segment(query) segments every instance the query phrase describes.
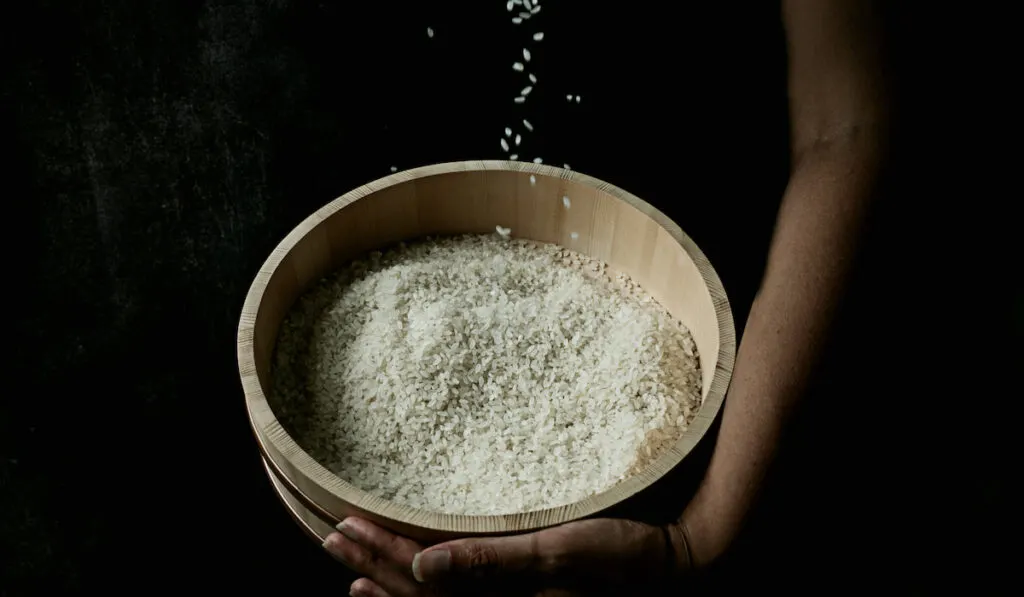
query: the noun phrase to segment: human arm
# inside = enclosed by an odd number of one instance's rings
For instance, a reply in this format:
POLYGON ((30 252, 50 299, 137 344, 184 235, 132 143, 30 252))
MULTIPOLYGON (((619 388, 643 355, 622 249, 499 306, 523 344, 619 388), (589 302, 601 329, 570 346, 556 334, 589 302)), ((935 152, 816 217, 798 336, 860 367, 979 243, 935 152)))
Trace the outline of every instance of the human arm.
POLYGON ((783 15, 789 51, 789 84, 792 160, 792 173, 780 208, 762 285, 752 306, 739 351, 712 458, 702 483, 680 521, 690 544, 695 567, 704 565, 721 555, 737 535, 760 490, 789 413, 801 398, 827 334, 854 258, 866 214, 876 190, 887 144, 888 112, 882 69, 880 24, 871 2, 860 0, 784 0, 783 15))
MULTIPOLYGON (((431 547, 419 557, 418 576, 428 581, 465 577, 501 588, 512 579, 535 581, 537 595, 568 595, 580 587, 628 588, 626 592, 640 594, 635 585, 645 579, 664 584, 665 576, 706 565, 724 553, 738 533, 758 493, 788 415, 802 395, 840 299, 883 162, 888 117, 881 72, 878 25, 866 0, 784 0, 784 18, 789 46, 793 171, 780 209, 764 279, 748 319, 710 466, 696 495, 677 524, 657 527, 624 520, 602 519, 581 521, 522 536, 464 540, 431 547)), ((361 521, 351 520, 342 533, 332 535, 325 547, 365 576, 354 587, 374 596, 417 597, 441 594, 432 582, 422 584, 413 579, 412 564, 422 547, 361 521)))

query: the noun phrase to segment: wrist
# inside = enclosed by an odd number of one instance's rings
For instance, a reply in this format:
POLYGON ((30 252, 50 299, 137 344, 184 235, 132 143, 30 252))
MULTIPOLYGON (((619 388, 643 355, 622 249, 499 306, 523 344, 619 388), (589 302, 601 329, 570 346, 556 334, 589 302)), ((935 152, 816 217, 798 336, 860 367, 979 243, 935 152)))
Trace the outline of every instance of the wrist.
POLYGON ((731 524, 729 513, 723 510, 723 502, 708 504, 706 487, 704 492, 699 491, 675 524, 678 529, 677 533, 685 544, 686 552, 686 562, 690 570, 700 570, 708 567, 727 550, 732 541, 735 525, 731 524))
POLYGON ((685 575, 695 570, 690 538, 688 530, 682 520, 663 527, 667 549, 670 555, 669 566, 669 574, 674 577, 685 575))

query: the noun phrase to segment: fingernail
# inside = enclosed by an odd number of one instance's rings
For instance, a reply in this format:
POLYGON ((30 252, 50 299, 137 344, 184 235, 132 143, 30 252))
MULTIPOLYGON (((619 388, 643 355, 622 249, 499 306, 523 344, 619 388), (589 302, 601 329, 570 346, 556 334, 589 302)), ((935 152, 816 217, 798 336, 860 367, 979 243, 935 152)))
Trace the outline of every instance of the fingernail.
POLYGON ((366 586, 372 584, 368 579, 362 578, 356 580, 351 584, 349 593, 350 597, 371 597, 375 592, 366 586))
POLYGON ((334 558, 348 565, 348 561, 346 559, 339 543, 342 537, 334 532, 326 537, 321 546, 334 558))
POLYGON ((416 553, 414 557, 412 565, 412 570, 414 578, 421 583, 425 583, 425 576, 432 578, 443 575, 450 570, 452 558, 450 551, 442 549, 416 553))
POLYGON ((359 541, 358 525, 352 523, 351 519, 347 518, 336 525, 336 530, 348 538, 354 541, 359 541))

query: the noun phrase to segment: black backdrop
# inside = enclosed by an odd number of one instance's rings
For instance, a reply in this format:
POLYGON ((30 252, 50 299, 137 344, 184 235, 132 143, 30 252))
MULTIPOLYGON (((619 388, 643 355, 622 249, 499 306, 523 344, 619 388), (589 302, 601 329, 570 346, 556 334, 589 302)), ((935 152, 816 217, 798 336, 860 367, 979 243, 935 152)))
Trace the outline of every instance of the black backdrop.
MULTIPOLYGON (((103 2, 41 1, 20 7, 24 14, 4 21, 4 139, 12 148, 6 163, 7 288, 13 332, 0 420, 2 507, 0 511, 0 595, 110 588, 206 588, 202 580, 233 589, 346 589, 346 574, 296 530, 269 490, 246 424, 234 362, 234 329, 246 286, 275 243, 306 215, 335 196, 391 170, 450 160, 500 157, 501 130, 527 116, 537 133, 525 134, 519 157, 576 168, 632 190, 676 218, 707 252, 722 274, 741 320, 754 290, 774 207, 785 178, 783 51, 776 7, 768 3, 722 3, 714 8, 664 8, 654 3, 612 4, 550 2, 530 25, 514 27, 501 2, 107 1, 103 2), (524 107, 511 103, 526 78, 510 69, 528 43, 539 82, 524 107), (547 35, 542 43, 526 41, 538 29, 547 35)), ((804 547, 834 562, 857 552, 873 563, 848 560, 838 568, 876 574, 897 553, 914 579, 936 565, 920 548, 950 514, 921 483, 965 453, 949 454, 897 430, 910 422, 940 432, 956 411, 918 413, 913 405, 946 398, 959 376, 949 375, 946 393, 925 389, 923 372, 883 383, 849 374, 830 385, 849 388, 843 412, 857 412, 873 400, 889 409, 888 422, 873 421, 877 441, 860 448, 841 433, 828 444, 832 464, 814 470, 831 488, 810 493, 818 522, 844 520, 827 545, 804 547), (856 483, 838 483, 850 471, 872 472, 856 483)), ((937 266, 925 243, 939 240, 938 211, 914 208, 924 180, 942 163, 923 164, 925 110, 908 98, 907 122, 893 148, 905 173, 889 183, 891 200, 876 218, 858 292, 848 308, 846 340, 901 321, 908 330, 924 329, 928 301, 915 303, 937 266), (893 294, 915 308, 890 309, 893 294)), ((956 512, 987 518, 999 490, 983 458, 956 512)), ((903 38, 893 64, 907 99, 927 57, 903 38)), ((907 351, 908 334, 873 350, 871 358, 889 368, 919 356, 926 341, 907 351)), ((918 28, 909 11, 892 22, 899 40, 918 28)), ((989 558, 974 542, 972 566, 989 558)))

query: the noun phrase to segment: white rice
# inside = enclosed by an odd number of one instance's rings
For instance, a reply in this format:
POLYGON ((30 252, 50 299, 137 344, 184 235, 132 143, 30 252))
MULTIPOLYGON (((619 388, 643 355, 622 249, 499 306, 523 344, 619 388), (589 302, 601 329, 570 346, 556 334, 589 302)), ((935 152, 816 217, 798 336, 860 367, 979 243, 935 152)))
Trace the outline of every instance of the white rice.
POLYGON ((524 119, 522 121, 525 128, 529 131, 533 131, 534 129, 533 125, 528 121, 528 120, 524 119))
POLYGON ((533 35, 533 39, 536 41, 542 41, 544 37, 544 33, 542 32, 538 32, 533 35))
POLYGON ((359 488, 394 502, 450 514, 509 514, 571 503, 607 489, 646 466, 677 440, 700 406, 700 373, 695 346, 689 333, 628 277, 612 275, 604 264, 560 247, 489 235, 440 239, 376 252, 324 280, 299 299, 281 327, 274 364, 272 406, 287 430, 318 461, 359 488))

